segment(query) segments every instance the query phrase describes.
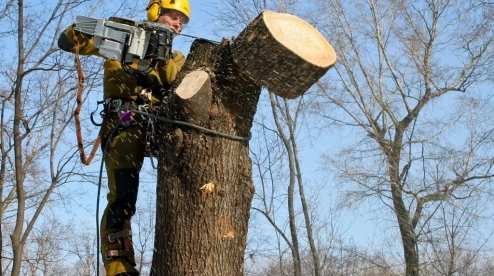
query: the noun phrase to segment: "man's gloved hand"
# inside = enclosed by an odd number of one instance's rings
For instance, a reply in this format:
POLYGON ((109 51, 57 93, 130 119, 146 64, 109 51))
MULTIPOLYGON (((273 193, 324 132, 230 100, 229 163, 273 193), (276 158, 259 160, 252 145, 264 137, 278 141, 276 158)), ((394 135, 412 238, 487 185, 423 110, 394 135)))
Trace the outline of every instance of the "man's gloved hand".
POLYGON ((181 52, 177 51, 173 51, 173 58, 165 62, 166 61, 159 61, 157 66, 157 70, 159 74, 160 78, 163 83, 168 83, 174 81, 179 70, 181 69, 185 62, 185 57, 181 52))

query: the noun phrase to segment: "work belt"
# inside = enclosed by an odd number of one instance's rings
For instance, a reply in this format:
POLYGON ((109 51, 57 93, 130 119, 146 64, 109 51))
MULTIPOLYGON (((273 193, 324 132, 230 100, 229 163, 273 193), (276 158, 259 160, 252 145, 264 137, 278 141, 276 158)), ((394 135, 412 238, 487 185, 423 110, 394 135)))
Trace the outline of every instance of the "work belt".
MULTIPOLYGON (((159 106, 154 106, 147 104, 139 104, 135 101, 132 100, 108 98, 104 100, 105 111, 116 112, 128 110, 132 110, 139 111, 143 113, 149 113, 154 115, 158 114, 159 106)), ((141 114, 143 118, 145 119, 145 114, 141 114)))
POLYGON ((155 124, 156 119, 151 118, 145 114, 157 115, 159 107, 155 107, 147 104, 141 105, 132 100, 108 98, 104 100, 105 114, 114 113, 118 113, 122 122, 120 128, 117 132, 134 125, 140 125, 144 132, 144 146, 145 144, 144 152, 146 157, 157 157, 158 153, 157 143, 155 135, 155 124), (133 115, 121 113, 128 111, 138 111, 141 113, 133 115), (128 119, 124 117, 128 115, 128 119))

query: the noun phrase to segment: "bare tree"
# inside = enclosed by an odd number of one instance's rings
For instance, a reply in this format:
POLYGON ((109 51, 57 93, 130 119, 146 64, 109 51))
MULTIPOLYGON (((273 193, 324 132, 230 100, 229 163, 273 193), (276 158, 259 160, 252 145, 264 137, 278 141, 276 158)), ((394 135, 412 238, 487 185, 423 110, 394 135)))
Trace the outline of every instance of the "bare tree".
MULTIPOLYGON (((38 103, 39 110, 30 109, 31 104, 24 104, 28 94, 31 90, 43 92, 51 90, 46 87, 47 83, 33 77, 40 72, 56 69, 56 64, 45 64, 56 51, 54 44, 56 40, 47 43, 40 39, 51 24, 56 24, 57 13, 64 12, 59 4, 54 10, 51 18, 39 29, 27 29, 23 20, 17 20, 17 68, 12 71, 7 71, 5 77, 11 80, 11 95, 14 102, 12 118, 1 122, 5 125, 8 121, 12 122, 12 131, 8 141, 12 143, 13 155, 8 164, 14 172, 13 185, 11 191, 3 202, 3 210, 7 209, 10 203, 16 204, 15 227, 11 235, 13 258, 12 275, 19 275, 21 267, 24 247, 37 219, 48 200, 51 193, 67 175, 63 173, 68 160, 63 157, 57 165, 55 150, 63 137, 53 137, 55 133, 62 132, 67 126, 70 117, 57 111, 64 107, 58 94, 47 94, 42 96, 32 95, 32 103, 38 103), (41 172, 47 169, 40 167, 37 161, 44 153, 51 157, 50 162, 51 166, 49 184, 42 188, 36 185, 32 195, 25 185, 31 182, 30 176, 36 176, 42 181, 41 172), (51 126, 52 137, 41 142, 40 140, 45 134, 39 128, 44 130, 44 126, 51 126), (26 211, 34 206, 37 206, 26 224, 26 211), (32 51, 41 46, 43 50, 39 52, 32 51), (31 61, 33 55, 41 55, 34 57, 35 61, 31 61), (56 124, 60 120, 63 124, 56 124), (42 112, 47 109, 47 113, 42 112)), ((24 14, 24 2, 19 0, 17 8, 17 18, 22 19, 30 14, 24 14)))
POLYGON ((86 227, 83 229, 75 231, 78 237, 76 240, 72 240, 70 244, 70 249, 69 254, 77 258, 73 268, 70 270, 73 270, 73 275, 81 276, 85 276, 94 275, 96 270, 96 262, 99 257, 99 253, 94 251, 96 241, 95 230, 91 228, 86 227))
MULTIPOLYGON (((260 170, 259 179, 261 187, 261 192, 257 195, 261 202, 260 206, 253 209, 263 214, 268 221, 276 230, 289 247, 292 254, 292 263, 294 267, 294 275, 302 275, 302 270, 301 255, 303 250, 299 244, 302 236, 299 232, 299 223, 297 217, 299 212, 303 215, 302 224, 304 228, 303 235, 303 239, 306 239, 310 250, 311 262, 311 270, 314 275, 320 275, 320 267, 319 254, 313 229, 314 222, 313 217, 314 211, 306 200, 305 183, 301 166, 301 160, 299 156, 299 146, 298 137, 301 129, 308 130, 304 126, 304 113, 307 109, 307 100, 310 97, 303 97, 294 102, 279 98, 270 93, 270 102, 274 127, 273 131, 279 139, 279 147, 282 147, 282 154, 278 157, 267 163, 267 167, 258 160, 257 165, 260 170), (272 203, 274 199, 274 194, 266 194, 265 191, 275 192, 275 190, 264 187, 271 182, 270 186, 274 186, 276 182, 287 182, 286 190, 281 191, 287 195, 286 201, 288 214, 289 235, 285 235, 283 228, 279 225, 274 216, 276 212, 273 208, 272 203), (272 175, 275 161, 279 161, 281 159, 286 160, 286 168, 288 178, 263 178, 265 169, 272 175), (300 205, 300 211, 297 211, 297 205, 300 205)), ((271 143, 258 154, 252 153, 257 159, 257 155, 262 158, 270 157, 274 145, 271 143)))
POLYGON ((422 265, 424 274, 454 275, 456 274, 467 275, 475 275, 479 274, 478 267, 479 261, 484 253, 483 251, 492 235, 492 230, 487 233, 483 223, 483 219, 479 217, 485 207, 482 200, 477 199, 482 196, 476 195, 461 201, 449 202, 440 202, 434 210, 437 215, 428 220, 423 226, 424 230, 420 238, 420 246, 422 265), (442 229, 438 232, 436 229, 442 229))
MULTIPOLYGON (((63 188, 69 183, 74 183, 83 179, 94 181, 97 174, 86 173, 76 155, 74 139, 75 135, 72 131, 72 112, 75 106, 76 79, 73 70, 73 59, 60 54, 56 42, 60 31, 74 19, 67 17, 71 11, 81 5, 82 1, 70 1, 62 0, 28 7, 23 1, 17 1, 16 7, 9 1, 0 19, 5 28, 1 36, 1 44, 17 46, 6 50, 0 63, 4 69, 1 76, 4 85, 1 89, 0 144, 1 161, 0 178, 0 215, 2 223, 2 272, 19 275, 29 269, 50 271, 49 266, 55 267, 55 262, 48 263, 49 259, 57 258, 56 254, 51 256, 46 246, 51 242, 57 243, 56 236, 48 236, 42 231, 43 247, 36 237, 43 227, 37 225, 43 221, 51 221, 50 216, 42 217, 47 207, 54 207, 56 203, 69 203, 80 195, 85 189, 79 191, 63 188), (43 253, 46 258, 34 260, 32 256, 26 259, 28 252, 43 253), (11 243, 6 244, 3 240, 8 234, 11 243), (7 247, 12 248, 9 253, 7 247)), ((86 92, 97 87, 99 64, 92 61, 83 60, 83 65, 86 70, 86 92)))
POLYGON ((336 155, 332 154, 327 156, 342 181, 356 183, 360 188, 350 195, 355 201, 372 196, 377 198, 394 213, 401 238, 407 275, 420 275, 419 246, 420 238, 424 233, 424 225, 437 215, 433 210, 439 204, 453 202, 475 196, 476 191, 490 189, 490 179, 493 175, 490 150, 492 125, 490 118, 468 117, 474 111, 493 104, 489 96, 477 93, 479 86, 489 80, 493 63, 493 49, 492 8, 476 1, 394 1, 390 2, 366 1, 354 1, 351 6, 343 1, 320 1, 319 10, 327 7, 326 12, 334 16, 328 18, 318 17, 318 22, 339 53, 339 62, 336 68, 337 76, 319 84, 319 89, 322 93, 321 103, 317 107, 321 110, 325 104, 336 111, 322 114, 331 122, 346 126, 354 132, 353 139, 336 155), (463 123, 464 118, 470 118, 471 122, 463 123))
MULTIPOLYGON (((273 138, 262 137, 266 143, 265 147, 256 151, 251 151, 257 171, 257 192, 255 197, 260 203, 254 205, 253 210, 260 213, 273 228, 279 245, 286 244, 286 249, 279 248, 279 260, 278 273, 283 275, 288 272, 283 267, 290 264, 294 269, 288 269, 292 275, 301 275, 309 270, 312 275, 321 275, 321 267, 317 243, 322 241, 317 241, 313 230, 315 209, 310 203, 305 192, 306 180, 301 165, 299 142, 310 135, 299 135, 303 131, 309 133, 317 128, 307 126, 307 109, 311 100, 311 96, 305 96, 295 101, 280 98, 270 93, 269 99, 267 99, 273 122, 271 128, 267 126, 257 128, 262 134, 273 138), (301 256, 305 253, 305 240, 310 254, 310 266, 305 265, 303 273, 301 256), (285 254, 285 250, 291 253, 292 260, 288 263, 281 256, 285 254), (285 221, 289 227, 287 231, 284 226, 285 221), (281 204, 276 203, 279 196, 281 204), (275 154, 275 148, 280 152, 275 154), (285 208, 280 206, 286 204, 285 208), (286 211, 287 215, 282 212, 286 211)), ((271 9, 281 12, 291 12, 296 13, 303 4, 298 1, 278 1, 274 3, 268 3, 264 1, 225 1, 221 4, 227 8, 220 11, 214 17, 230 30, 234 32, 249 22, 261 9, 271 9)), ((255 253, 250 251, 251 257, 255 253)))
POLYGON ((67 267, 66 263, 69 257, 69 253, 65 249, 68 245, 73 240, 72 236, 66 234, 74 232, 74 225, 72 221, 61 221, 59 217, 52 213, 53 210, 45 210, 43 215, 39 218, 40 222, 40 226, 34 228, 27 242, 29 245, 24 249, 23 258, 22 275, 65 275, 67 267))

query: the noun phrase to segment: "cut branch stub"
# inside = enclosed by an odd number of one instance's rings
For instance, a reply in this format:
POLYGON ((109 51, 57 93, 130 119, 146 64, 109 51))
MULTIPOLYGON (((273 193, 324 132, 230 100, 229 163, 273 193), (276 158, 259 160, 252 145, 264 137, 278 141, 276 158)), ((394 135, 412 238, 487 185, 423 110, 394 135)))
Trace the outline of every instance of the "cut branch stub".
POLYGON ((209 118, 209 114, 202 111, 205 110, 209 110, 209 106, 211 102, 212 92, 211 82, 209 73, 203 70, 194 70, 185 76, 175 91, 177 103, 181 105, 183 111, 187 113, 187 117, 190 123, 199 124, 204 124, 209 118))
POLYGON ((329 70, 336 63, 336 54, 333 48, 328 42, 313 26, 297 17, 289 14, 272 12, 265 10, 244 30, 240 34, 232 43, 232 53, 234 61, 242 72, 273 93, 286 98, 295 98, 303 94, 329 70))
POLYGON ((196 94, 206 87, 210 88, 210 82, 208 73, 202 70, 197 70, 187 74, 177 88, 175 92, 181 99, 188 99, 196 94))

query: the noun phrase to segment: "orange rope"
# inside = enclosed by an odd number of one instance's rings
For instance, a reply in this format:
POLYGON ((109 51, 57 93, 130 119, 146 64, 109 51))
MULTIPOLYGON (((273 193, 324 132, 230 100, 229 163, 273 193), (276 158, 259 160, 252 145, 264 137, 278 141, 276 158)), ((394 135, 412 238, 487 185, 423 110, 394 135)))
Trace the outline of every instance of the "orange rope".
POLYGON ((96 153, 97 149, 100 144, 103 131, 107 118, 107 116, 104 117, 102 125, 97 137, 94 143, 89 157, 87 159, 86 157, 81 131, 80 112, 82 105, 83 84, 85 79, 83 73, 79 57, 79 42, 76 35, 74 36, 75 48, 75 60, 79 83, 78 85, 77 102, 77 106, 74 111, 74 115, 76 126, 76 131, 78 147, 80 155, 80 158, 83 164, 89 165, 96 153))

